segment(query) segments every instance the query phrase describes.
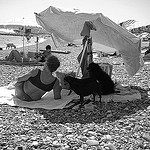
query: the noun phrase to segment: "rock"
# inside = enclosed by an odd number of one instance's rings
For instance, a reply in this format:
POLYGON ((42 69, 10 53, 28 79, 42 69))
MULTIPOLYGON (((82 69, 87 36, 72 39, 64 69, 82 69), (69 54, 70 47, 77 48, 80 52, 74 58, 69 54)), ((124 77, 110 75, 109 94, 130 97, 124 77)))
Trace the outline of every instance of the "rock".
POLYGON ((25 150, 25 147, 21 146, 17 146, 14 150, 25 150))
POLYGON ((95 140, 87 140, 86 143, 91 146, 94 146, 99 145, 99 141, 95 140))
POLYGON ((117 150, 113 144, 112 143, 109 143, 104 145, 105 147, 109 147, 110 150, 117 150))
POLYGON ((73 138, 75 136, 72 134, 70 134, 65 136, 68 138, 73 138))
POLYGON ((107 115, 107 118, 109 118, 113 117, 113 113, 112 115, 111 113, 107 115))
POLYGON ((103 139, 101 140, 108 141, 112 140, 112 137, 109 135, 105 135, 101 138, 103 139))
POLYGON ((82 137, 77 137, 80 139, 85 142, 88 140, 88 137, 84 136, 80 136, 82 137))
POLYGON ((146 133, 145 132, 142 136, 146 141, 150 142, 150 135, 146 133))
POLYGON ((62 134, 57 134, 57 137, 60 138, 64 135, 62 134))
POLYGON ((39 143, 37 141, 33 141, 31 145, 35 147, 38 147, 39 143))
POLYGON ((66 150, 70 149, 70 146, 69 145, 65 145, 61 148, 64 150, 66 150))
POLYGON ((96 136, 98 134, 96 132, 92 131, 88 131, 89 134, 96 136))
POLYGON ((131 129, 131 126, 129 125, 125 127, 124 128, 124 129, 129 130, 131 129))
POLYGON ((55 140, 57 141, 53 141, 53 143, 52 143, 54 147, 61 147, 61 143, 58 142, 60 141, 55 140))
POLYGON ((149 107, 148 105, 147 110, 150 111, 150 106, 149 107))
POLYGON ((90 140, 94 140, 95 138, 95 136, 90 136, 89 138, 90 140))
POLYGON ((68 133, 72 133, 73 131, 73 129, 69 127, 66 128, 66 129, 68 133))
POLYGON ((130 118, 129 121, 131 122, 135 122, 137 121, 133 118, 130 118))

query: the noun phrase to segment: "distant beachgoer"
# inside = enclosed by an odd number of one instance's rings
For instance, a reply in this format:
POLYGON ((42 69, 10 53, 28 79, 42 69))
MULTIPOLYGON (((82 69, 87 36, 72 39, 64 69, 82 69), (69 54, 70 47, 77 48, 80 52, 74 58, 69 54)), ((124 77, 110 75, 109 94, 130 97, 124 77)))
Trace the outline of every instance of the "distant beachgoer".
POLYGON ((45 62, 47 57, 47 56, 51 55, 51 47, 52 46, 48 45, 47 44, 46 49, 43 53, 39 53, 36 58, 38 58, 39 59, 40 57, 40 62, 45 62))
POLYGON ((61 97, 61 89, 62 89, 59 83, 59 81, 54 75, 53 77, 53 72, 55 72, 58 68, 60 66, 60 62, 58 58, 56 56, 50 55, 49 55, 45 63, 43 70, 41 70, 37 68, 33 70, 27 74, 19 78, 18 79, 16 84, 15 85, 15 93, 16 97, 22 100, 27 101, 33 101, 40 100, 43 95, 47 92, 53 90, 54 95, 54 99, 60 99, 61 97))
MULTIPOLYGON (((29 62, 30 61, 30 57, 28 57, 28 53, 26 56, 23 52, 20 52, 16 50, 12 50, 9 55, 10 56, 6 56, 5 59, 5 60, 9 61, 22 62, 29 62)), ((38 56, 34 58, 32 58, 32 61, 37 62, 45 62, 47 57, 47 56, 51 55, 51 47, 52 46, 48 45, 46 46, 46 50, 38 56)))
MULTIPOLYGON (((29 57, 23 54, 25 53, 21 52, 20 52, 16 50, 12 50, 9 55, 10 56, 6 56, 5 59, 5 60, 9 61, 22 62, 29 62, 30 60, 30 58, 27 58, 29 57)), ((36 62, 36 59, 35 60, 36 62)))

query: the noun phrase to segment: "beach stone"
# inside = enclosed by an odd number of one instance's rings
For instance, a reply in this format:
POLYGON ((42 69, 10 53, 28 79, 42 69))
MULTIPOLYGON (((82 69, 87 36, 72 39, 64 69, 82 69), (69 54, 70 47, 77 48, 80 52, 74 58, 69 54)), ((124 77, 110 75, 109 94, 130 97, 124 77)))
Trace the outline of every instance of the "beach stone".
POLYGON ((105 150, 103 147, 99 146, 97 146, 96 150, 105 150))
POLYGON ((146 133, 145 132, 142 136, 146 141, 150 142, 150 135, 146 133))
POLYGON ((54 140, 56 141, 52 141, 54 142, 52 143, 54 147, 61 147, 61 143, 58 142, 60 141, 54 140))
POLYGON ((88 140, 88 137, 84 136, 79 136, 78 138, 85 142, 88 140))
POLYGON ((91 146, 93 146, 96 145, 94 146, 99 145, 99 141, 95 140, 87 140, 86 143, 91 146))
POLYGON ((103 139, 101 140, 108 141, 112 140, 112 137, 109 135, 105 135, 101 138, 103 139))
POLYGON ((124 128, 124 129, 129 130, 131 130, 131 126, 129 125, 125 127, 124 128))
POLYGON ((81 132, 85 133, 88 132, 88 129, 85 129, 81 132))
POLYGON ((105 144, 104 147, 107 147, 111 150, 117 150, 113 144, 111 143, 107 143, 109 144, 105 144))
POLYGON ((17 146, 14 150, 25 150, 25 147, 21 146, 17 146))
POLYGON ((64 135, 62 134, 57 134, 57 137, 60 138, 64 135))
POLYGON ((31 145, 35 147, 36 147, 40 144, 36 141, 33 141, 31 145))
POLYGON ((92 131, 88 131, 89 134, 96 136, 98 134, 96 132, 92 131))
POLYGON ((89 139, 94 140, 95 138, 95 136, 91 136, 90 138, 89 136, 89 139))
POLYGON ((63 150, 67 150, 71 148, 70 147, 69 145, 64 145, 63 148, 63 150))
POLYGON ((78 148, 80 149, 76 149, 79 150, 85 150, 82 148, 78 148))
POLYGON ((70 134, 65 136, 68 138, 73 138, 75 136, 72 134, 70 134))
POLYGON ((136 122, 136 119, 132 118, 130 118, 129 121, 132 122, 136 122))
POLYGON ((66 128, 68 129, 66 129, 68 133, 72 133, 73 131, 73 129, 69 127, 66 128))
POLYGON ((149 107, 148 105, 147 110, 150 111, 150 106, 149 107))
POLYGON ((111 113, 107 115, 107 118, 113 117, 113 113, 112 115, 111 113))

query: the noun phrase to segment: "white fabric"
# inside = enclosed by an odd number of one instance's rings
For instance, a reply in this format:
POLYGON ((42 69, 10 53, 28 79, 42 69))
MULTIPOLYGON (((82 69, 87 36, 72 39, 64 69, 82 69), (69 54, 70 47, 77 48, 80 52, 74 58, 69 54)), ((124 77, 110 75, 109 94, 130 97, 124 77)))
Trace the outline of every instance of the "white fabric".
POLYGON ((125 64, 127 72, 132 76, 136 73, 143 64, 141 60, 141 42, 140 38, 137 37, 132 34, 125 29, 118 25, 114 22, 100 13, 95 14, 81 13, 77 13, 65 11, 63 11, 54 7, 51 6, 39 14, 36 14, 36 17, 37 23, 50 33, 53 33, 54 36, 62 39, 68 42, 72 42, 76 43, 77 41, 81 43, 82 36, 81 38, 80 34, 81 32, 85 21, 92 21, 96 28, 96 31, 91 30, 91 35, 93 39, 93 46, 95 50, 106 52, 113 52, 117 50, 121 54, 125 64))
MULTIPOLYGON (((0 104, 7 104, 13 106, 17 106, 31 108, 42 108, 50 110, 55 109, 59 109, 68 108, 68 107, 73 105, 75 103, 69 103, 74 99, 79 99, 79 96, 77 95, 73 92, 68 97, 69 90, 62 90, 62 99, 58 100, 54 100, 52 91, 44 95, 41 100, 36 101, 28 102, 23 101, 13 96, 15 92, 13 86, 12 88, 10 84, 9 86, 0 87, 0 104), (67 105, 68 104, 70 105, 67 105)), ((106 103, 111 101, 118 102, 122 102, 124 103, 128 101, 133 101, 137 99, 141 99, 141 95, 139 92, 139 91, 128 88, 122 87, 119 83, 115 89, 121 92, 117 94, 103 95, 102 96, 102 102, 106 102, 106 103)), ((99 97, 97 96, 96 95, 96 100, 99 101, 99 97)), ((85 99, 88 98, 90 97, 85 97, 85 99)), ((74 109, 77 108, 75 105, 74 109)), ((79 105, 79 104, 80 103, 76 104, 79 105)))
POLYGON ((53 92, 51 91, 47 93, 43 96, 41 100, 29 102, 23 101, 19 99, 14 96, 13 96, 15 92, 14 88, 10 89, 9 90, 7 86, 3 87, 0 87, 0 104, 4 104, 4 103, 8 104, 12 106, 16 106, 32 108, 42 108, 51 110, 52 109, 63 109, 66 105, 67 104, 73 99, 77 97, 77 95, 76 94, 72 92, 71 95, 68 96, 69 90, 62 90, 62 99, 56 100, 54 100, 53 96, 53 92))

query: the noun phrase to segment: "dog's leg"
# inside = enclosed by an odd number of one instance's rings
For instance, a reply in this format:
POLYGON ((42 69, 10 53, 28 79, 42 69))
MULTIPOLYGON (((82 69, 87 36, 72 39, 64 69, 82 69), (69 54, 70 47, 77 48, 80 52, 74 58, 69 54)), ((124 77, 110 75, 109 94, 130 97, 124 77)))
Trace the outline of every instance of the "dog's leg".
POLYGON ((70 90, 68 94, 68 97, 72 92, 72 90, 70 90))
POLYGON ((96 104, 95 97, 95 93, 91 94, 93 95, 93 104, 96 104))
POLYGON ((101 100, 102 96, 100 92, 99 96, 100 100, 99 99, 100 103, 102 103, 101 100))
POLYGON ((79 108, 83 108, 84 104, 84 103, 83 100, 84 102, 84 97, 82 96, 80 96, 80 104, 79 108))

